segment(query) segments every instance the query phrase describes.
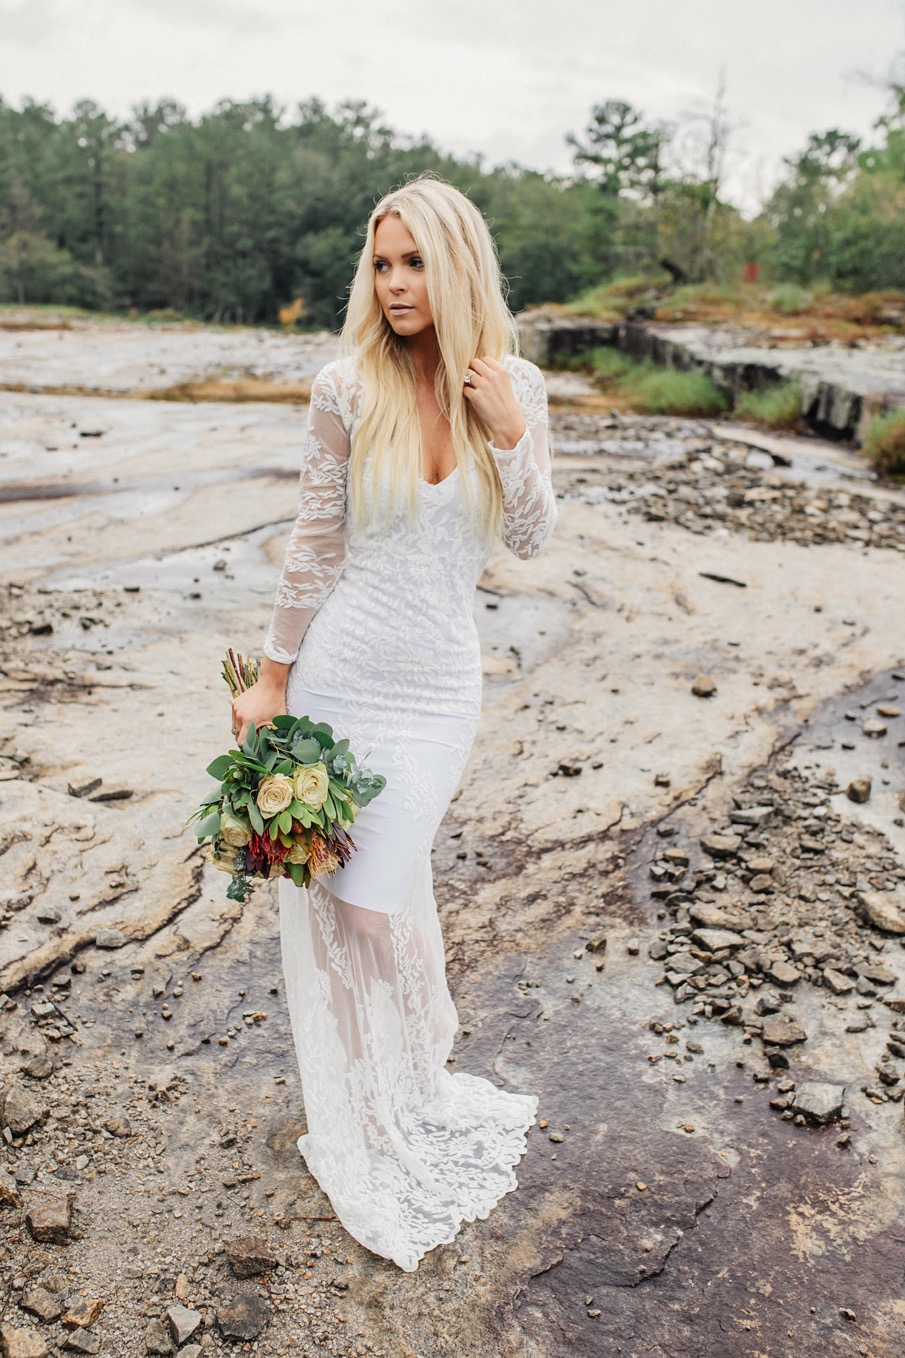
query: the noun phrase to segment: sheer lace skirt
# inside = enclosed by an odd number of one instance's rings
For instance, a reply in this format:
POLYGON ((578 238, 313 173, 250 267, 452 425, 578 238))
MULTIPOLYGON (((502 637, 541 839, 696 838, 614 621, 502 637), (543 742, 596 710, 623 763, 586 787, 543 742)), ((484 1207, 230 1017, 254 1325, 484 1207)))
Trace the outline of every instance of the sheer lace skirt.
POLYGON ((433 891, 430 864, 425 862, 401 910, 368 910, 337 898, 342 876, 300 890, 286 880, 280 881, 280 931, 287 1001, 301 1078, 308 1131, 297 1140, 299 1149, 348 1232, 367 1248, 411 1271, 428 1249, 453 1239, 462 1222, 485 1216, 516 1183, 514 1168, 525 1149, 525 1134, 536 1117, 536 1098, 503 1091, 485 1079, 445 1069, 458 1020, 446 981, 444 951, 433 891))

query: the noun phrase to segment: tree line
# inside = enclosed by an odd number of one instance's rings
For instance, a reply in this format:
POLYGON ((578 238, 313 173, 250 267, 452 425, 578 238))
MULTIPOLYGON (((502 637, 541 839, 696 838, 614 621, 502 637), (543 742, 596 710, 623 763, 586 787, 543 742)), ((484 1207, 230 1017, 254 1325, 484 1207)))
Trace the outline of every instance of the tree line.
POLYGON ((376 109, 354 100, 330 110, 316 98, 300 104, 289 117, 271 98, 223 102, 195 120, 172 99, 139 106, 128 119, 114 119, 86 100, 65 117, 30 99, 16 109, 0 100, 0 301, 66 303, 99 309, 174 312, 216 321, 272 323, 293 298, 302 325, 337 326, 368 214, 377 196, 414 174, 431 169, 464 190, 491 221, 514 310, 540 302, 561 302, 616 276, 666 269, 676 281, 736 281, 745 262, 756 261, 769 278, 806 284, 820 278, 852 290, 905 288, 905 89, 897 89, 869 144, 837 128, 812 135, 801 153, 785 161, 783 179, 754 220, 746 220, 725 197, 725 161, 729 132, 723 87, 699 128, 652 122, 630 104, 613 99, 594 107, 583 135, 571 135, 575 173, 554 177, 513 164, 487 168, 481 159, 448 156, 429 139, 410 139, 385 125, 376 109))

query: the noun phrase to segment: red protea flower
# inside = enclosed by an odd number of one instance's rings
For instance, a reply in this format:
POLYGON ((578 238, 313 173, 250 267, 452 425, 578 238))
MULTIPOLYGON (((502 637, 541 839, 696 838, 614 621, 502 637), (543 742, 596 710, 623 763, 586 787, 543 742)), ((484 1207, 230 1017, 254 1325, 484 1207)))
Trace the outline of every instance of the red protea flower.
POLYGON ((291 850, 278 839, 271 839, 269 834, 260 835, 252 830, 248 850, 252 858, 269 870, 280 864, 291 850))

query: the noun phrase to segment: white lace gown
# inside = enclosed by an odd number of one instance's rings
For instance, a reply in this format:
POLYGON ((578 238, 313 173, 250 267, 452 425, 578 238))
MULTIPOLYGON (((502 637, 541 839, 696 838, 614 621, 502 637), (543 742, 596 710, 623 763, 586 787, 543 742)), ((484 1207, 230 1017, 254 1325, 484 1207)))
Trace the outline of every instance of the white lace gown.
MULTIPOLYGON (((463 1221, 484 1217, 511 1188, 537 1104, 535 1096, 506 1092, 485 1079, 446 1069, 458 1020, 446 981, 444 951, 432 883, 430 848, 471 749, 481 706, 481 659, 472 601, 488 552, 467 511, 460 478, 474 472, 461 466, 436 486, 420 479, 415 521, 403 511, 382 531, 355 533, 346 520, 346 470, 361 394, 353 358, 330 363, 314 381, 301 473, 298 517, 289 542, 264 652, 291 667, 287 693, 288 711, 328 723, 388 785, 359 815, 351 832, 358 848, 346 866, 302 889, 280 881, 280 933, 287 1002, 300 1072, 308 1130, 297 1146, 348 1232, 370 1250, 412 1271, 427 1250, 453 1239, 463 1221)), ((555 524, 545 390, 540 371, 524 359, 506 361, 528 430, 513 450, 493 449, 504 494, 504 542, 519 557, 539 553, 555 524)))

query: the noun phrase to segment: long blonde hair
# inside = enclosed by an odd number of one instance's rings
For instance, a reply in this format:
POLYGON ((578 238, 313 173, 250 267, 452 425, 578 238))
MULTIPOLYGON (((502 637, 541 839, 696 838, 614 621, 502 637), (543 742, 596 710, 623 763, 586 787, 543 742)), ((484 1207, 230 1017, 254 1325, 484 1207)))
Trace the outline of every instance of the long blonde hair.
POLYGON ((499 533, 502 521, 502 493, 499 475, 488 442, 488 433, 463 395, 462 379, 473 357, 489 355, 497 359, 518 351, 517 327, 504 299, 504 285, 492 237, 483 216, 462 192, 428 173, 383 196, 370 214, 365 242, 353 280, 341 342, 341 352, 355 355, 363 386, 362 411, 352 440, 348 486, 350 518, 358 527, 379 518, 380 472, 389 465, 390 509, 405 501, 413 516, 421 463, 421 432, 417 408, 414 365, 407 341, 395 334, 384 315, 375 291, 373 262, 376 226, 387 216, 396 215, 412 236, 424 262, 426 283, 440 354, 435 386, 439 407, 449 421, 453 446, 460 470, 473 458, 478 480, 477 505, 470 476, 461 477, 469 508, 489 540, 499 533), (364 463, 369 451, 374 455, 367 486, 364 463))

